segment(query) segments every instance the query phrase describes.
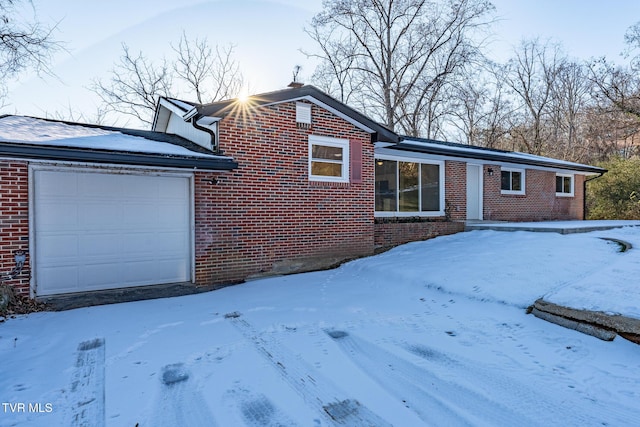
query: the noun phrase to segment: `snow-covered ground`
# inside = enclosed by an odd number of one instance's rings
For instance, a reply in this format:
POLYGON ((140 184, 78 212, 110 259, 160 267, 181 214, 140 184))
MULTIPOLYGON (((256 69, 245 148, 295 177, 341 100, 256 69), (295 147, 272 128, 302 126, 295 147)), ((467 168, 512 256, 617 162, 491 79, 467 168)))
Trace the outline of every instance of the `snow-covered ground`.
POLYGON ((551 233, 475 231, 404 245, 377 256, 351 262, 333 270, 254 281, 205 294, 32 315, 11 319, 0 325, 0 426, 101 426, 332 426, 511 425, 616 426, 637 425, 640 421, 640 347, 620 338, 607 342, 528 316, 525 309, 539 297, 555 302, 640 317, 637 277, 640 270, 640 227, 566 235, 551 233), (599 238, 612 237, 632 242, 637 249, 619 254, 617 245, 599 238))

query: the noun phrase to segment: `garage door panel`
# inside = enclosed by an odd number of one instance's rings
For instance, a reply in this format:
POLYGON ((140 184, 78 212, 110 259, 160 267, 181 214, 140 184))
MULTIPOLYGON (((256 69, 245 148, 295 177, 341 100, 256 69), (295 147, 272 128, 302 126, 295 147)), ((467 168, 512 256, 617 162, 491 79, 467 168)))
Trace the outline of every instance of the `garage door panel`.
POLYGON ((45 200, 38 204, 36 208, 36 213, 40 218, 39 226, 41 231, 45 232, 51 230, 61 230, 74 229, 75 225, 78 221, 78 211, 77 206, 67 203, 63 200, 58 200, 54 201, 50 200, 45 200))
POLYGON ((89 259, 97 257, 101 257, 102 258, 112 256, 116 258, 120 258, 114 252, 114 248, 122 248, 120 236, 106 233, 94 233, 90 234, 83 234, 78 237, 78 243, 79 251, 83 258, 89 259))
POLYGON ((68 171, 35 171, 35 266, 37 293, 42 295, 186 281, 191 279, 190 187, 188 178, 168 175, 164 176, 68 171))
POLYGON ((45 267, 39 267, 39 273, 42 277, 42 281, 39 285, 45 288, 49 291, 49 294, 62 293, 76 292, 80 290, 78 286, 78 280, 79 268, 76 266, 65 266, 55 265, 57 266, 45 267))
POLYGON ((171 279, 168 283, 180 281, 180 277, 183 277, 187 273, 184 268, 180 266, 180 263, 170 261, 178 261, 175 259, 167 259, 159 264, 151 260, 147 261, 143 261, 123 263, 121 266, 123 275, 127 281, 134 283, 138 283, 153 284, 157 274, 161 274, 166 277, 171 279))
POLYGON ((114 283, 118 283, 122 282, 122 276, 118 259, 118 261, 83 265, 79 270, 78 279, 78 288, 93 290, 113 288, 114 283))
POLYGON ((123 219, 122 224, 123 228, 134 230, 139 229, 157 229, 158 225, 157 216, 157 210, 159 207, 157 203, 141 203, 138 202, 129 204, 122 207, 122 215, 123 219))
POLYGON ((78 206, 78 221, 75 225, 77 231, 100 229, 119 229, 122 218, 121 207, 113 201, 109 203, 105 202, 100 202, 88 201, 78 206))
POLYGON ((48 171, 38 171, 38 186, 42 193, 55 198, 69 196, 76 197, 78 190, 78 180, 71 174, 60 175, 60 173, 48 171))
POLYGON ((38 240, 38 255, 43 257, 40 261, 45 265, 57 263, 69 258, 75 259, 79 256, 78 243, 78 238, 76 235, 56 234, 42 234, 38 240))
MULTIPOLYGON (((123 185, 119 176, 120 175, 116 175, 97 173, 82 173, 82 179, 78 181, 78 196, 91 199, 99 195, 103 200, 111 200, 118 197, 118 194, 122 193, 123 189, 123 185)), ((68 173, 77 177, 77 173, 70 172, 68 173)))
POLYGON ((182 233, 178 232, 168 232, 158 235, 156 235, 154 243, 157 248, 159 253, 166 253, 164 254, 173 253, 179 253, 183 252, 188 247, 189 241, 186 236, 182 233))
POLYGON ((157 220, 158 224, 164 227, 173 225, 171 224, 182 223, 188 220, 189 212, 185 212, 182 207, 184 203, 178 204, 161 204, 160 209, 157 213, 157 220))
POLYGON ((164 183, 161 189, 160 195, 160 199, 172 199, 185 201, 183 200, 188 197, 188 187, 187 183, 174 181, 172 182, 164 183))
POLYGON ((123 252, 126 256, 145 257, 152 257, 160 252, 157 243, 158 239, 155 233, 136 233, 127 237, 127 244, 123 248, 123 252))

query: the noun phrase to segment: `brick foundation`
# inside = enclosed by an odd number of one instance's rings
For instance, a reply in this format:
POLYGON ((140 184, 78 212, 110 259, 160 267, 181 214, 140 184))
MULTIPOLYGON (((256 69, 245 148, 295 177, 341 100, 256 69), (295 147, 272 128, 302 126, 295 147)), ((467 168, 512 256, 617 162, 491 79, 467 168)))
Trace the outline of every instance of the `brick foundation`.
POLYGON ((465 226, 464 222, 456 222, 444 221, 403 222, 387 221, 376 221, 375 228, 375 242, 377 250, 381 250, 409 242, 430 239, 442 235, 452 234, 464 231, 465 226))

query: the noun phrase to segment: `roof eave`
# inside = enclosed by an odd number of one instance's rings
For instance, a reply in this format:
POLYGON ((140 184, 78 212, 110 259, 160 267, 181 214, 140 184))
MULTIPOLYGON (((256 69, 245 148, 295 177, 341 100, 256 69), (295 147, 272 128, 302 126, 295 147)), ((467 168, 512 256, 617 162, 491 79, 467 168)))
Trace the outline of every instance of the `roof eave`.
POLYGON ((606 172, 606 169, 587 165, 573 165, 558 163, 551 161, 528 159, 523 159, 506 155, 499 153, 474 153, 451 150, 451 149, 436 147, 423 147, 401 143, 387 148, 404 151, 423 152, 421 153, 440 155, 453 157, 464 158, 492 161, 497 161, 507 163, 536 166, 573 171, 583 172, 593 174, 602 174, 606 172))
MULTIPOLYGON (((268 93, 255 95, 249 98, 248 104, 253 108, 257 108, 282 103, 311 98, 316 101, 316 104, 333 112, 338 112, 347 117, 353 125, 355 121, 360 124, 360 128, 371 134, 374 141, 399 142, 400 138, 395 132, 383 125, 369 118, 356 110, 341 102, 311 85, 306 85, 299 88, 285 89, 268 93)), ((206 116, 224 117, 232 111, 231 107, 236 100, 227 100, 198 106, 197 107, 199 114, 206 116)))
POLYGON ((140 153, 118 152, 103 150, 84 150, 65 147, 46 147, 24 144, 1 143, 0 148, 0 157, 21 159, 81 162, 138 166, 147 166, 169 168, 178 168, 208 170, 218 170, 223 171, 236 169, 239 165, 230 158, 217 158, 178 156, 170 156, 148 153, 140 153))

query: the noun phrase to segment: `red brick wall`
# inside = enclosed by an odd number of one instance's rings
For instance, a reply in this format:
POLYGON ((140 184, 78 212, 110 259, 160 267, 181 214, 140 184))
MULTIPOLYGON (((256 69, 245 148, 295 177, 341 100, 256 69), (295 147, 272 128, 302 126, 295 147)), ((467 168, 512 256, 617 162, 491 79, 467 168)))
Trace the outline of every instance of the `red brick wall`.
POLYGON ((501 175, 499 166, 491 165, 485 165, 484 170, 484 220, 524 221, 567 220, 583 219, 583 205, 584 193, 583 189, 584 175, 576 175, 574 181, 574 197, 557 197, 555 191, 555 180, 556 176, 554 172, 526 169, 525 188, 525 195, 501 195, 501 175), (488 167, 495 171, 491 177, 487 172, 488 167))
POLYGON ((325 110, 312 105, 312 126, 308 129, 296 127, 294 102, 259 108, 248 114, 229 115, 220 122, 220 148, 239 163, 239 169, 230 172, 217 174, 218 183, 213 185, 205 181, 214 174, 197 173, 195 177, 196 279, 197 284, 215 284, 241 280, 247 277, 307 270, 324 267, 344 259, 373 253, 374 247, 374 168, 373 147, 369 134, 325 110), (361 141, 363 149, 362 183, 311 183, 308 178, 308 135, 327 136, 361 141))
POLYGON ((451 220, 458 221, 462 221, 466 220, 466 162, 458 161, 445 161, 445 205, 451 220))
POLYGON ((28 191, 28 166, 26 162, 8 161, 0 161, 0 273, 3 277, 12 271, 16 265, 14 256, 16 251, 21 250, 27 252, 27 260, 22 272, 14 279, 1 282, 13 286, 20 295, 29 295, 29 285, 30 275, 29 256, 28 191))
POLYGON ((424 240, 442 235, 452 234, 463 231, 465 226, 463 222, 441 221, 407 222, 380 221, 375 224, 375 243, 377 249, 384 249, 414 241, 424 240))

